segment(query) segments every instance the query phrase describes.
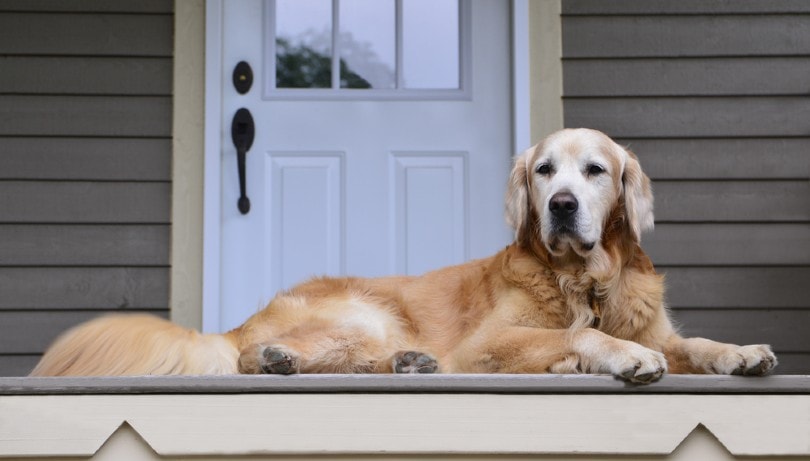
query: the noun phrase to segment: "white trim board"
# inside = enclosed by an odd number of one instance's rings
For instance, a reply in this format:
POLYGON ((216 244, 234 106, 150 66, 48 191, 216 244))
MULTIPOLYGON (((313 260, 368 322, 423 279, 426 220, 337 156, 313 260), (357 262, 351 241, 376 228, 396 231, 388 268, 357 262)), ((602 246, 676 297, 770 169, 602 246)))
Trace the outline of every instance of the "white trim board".
POLYGON ((91 456, 126 422, 160 456, 278 454, 457 454, 559 454, 584 453, 617 455, 670 454, 696 430, 708 430, 731 454, 747 456, 778 455, 810 455, 810 395, 722 395, 468 394, 350 394, 88 395, 0 396, 0 456, 91 456))

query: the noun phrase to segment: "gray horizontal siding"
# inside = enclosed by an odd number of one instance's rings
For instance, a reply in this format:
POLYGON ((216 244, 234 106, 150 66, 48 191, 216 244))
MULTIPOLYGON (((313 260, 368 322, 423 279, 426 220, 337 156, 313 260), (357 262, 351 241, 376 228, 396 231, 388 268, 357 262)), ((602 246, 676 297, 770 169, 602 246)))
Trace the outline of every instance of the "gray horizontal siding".
POLYGON ((38 181, 0 181, 0 215, 6 223, 168 223, 170 219, 170 204, 171 184, 164 182, 90 182, 86 181, 68 182, 38 181))
POLYGON ((696 336, 710 338, 723 342, 742 344, 752 344, 769 343, 775 350, 790 352, 802 352, 810 350, 810 336, 804 326, 810 325, 810 309, 765 309, 761 310, 707 309, 681 309, 674 311, 673 316, 676 322, 680 323, 682 332, 689 336, 696 336))
POLYGON ((758 181, 685 181, 658 181, 654 183, 656 219, 660 221, 673 222, 703 222, 734 221, 738 222, 761 221, 783 222, 798 221, 804 222, 810 220, 810 207, 807 202, 810 195, 810 183, 806 180, 758 181))
POLYGON ((4 54, 14 55, 105 56, 151 56, 168 57, 172 56, 173 39, 173 16, 168 14, 72 14, 29 12, 4 12, 0 17, 0 51, 4 54))
POLYGON ((145 311, 168 315, 172 129, 173 1, 158 0, 2 0, 0 8, 0 248, 0 375, 28 373, 45 346, 63 329, 105 312, 145 311))
POLYGON ((563 54, 565 58, 638 57, 754 56, 801 56, 810 54, 810 22, 805 15, 776 15, 757 15, 655 16, 563 16, 563 54))
POLYGON ((740 139, 728 138, 726 139, 617 139, 621 143, 627 146, 638 155, 645 172, 653 179, 724 179, 804 179, 810 177, 810 138, 798 138, 740 139))
POLYGON ((56 337, 67 329, 101 315, 112 313, 132 313, 137 312, 154 314, 166 318, 167 310, 150 310, 116 309, 105 311, 67 311, 63 310, 55 311, 0 311, 0 349, 7 354, 41 354, 53 341, 56 337))
POLYGON ((167 57, 156 58, 104 57, 90 56, 66 57, 13 56, 0 56, 0 91, 4 94, 57 94, 80 95, 84 94, 99 95, 171 95, 172 59, 167 57))
MULTIPOLYGON (((807 285, 810 280, 810 267, 772 266, 733 267, 725 266, 693 266, 671 267, 661 265, 656 269, 666 277, 666 295, 669 305, 676 308, 744 308, 754 310, 773 308, 785 308, 810 309, 807 285)), ((810 324, 795 325, 796 327, 810 332, 810 324)))
POLYGON ((33 310, 108 309, 112 308, 159 309, 168 305, 169 292, 168 267, 0 267, 0 310, 33 310))
POLYGON ((810 13, 810 4, 805 0, 682 0, 675 1, 669 0, 612 0, 608 1, 600 0, 563 0, 562 5, 562 13, 567 16, 572 15, 607 15, 650 14, 654 15, 671 14, 746 14, 769 13, 810 13))
POLYGON ((38 361, 41 355, 39 354, 2 354, 0 357, 0 376, 25 376, 29 374, 38 361))
POLYGON ((51 138, 29 137, 20 138, 0 137, 0 179, 23 180, 39 179, 44 180, 161 181, 168 182, 171 178, 171 152, 172 144, 170 139, 118 138, 51 138))
POLYGON ((574 98, 566 100, 564 117, 566 126, 596 128, 618 138, 703 137, 810 137, 810 97, 752 97, 746 98, 724 97, 658 97, 654 98, 574 98))
POLYGON ((634 151, 654 183, 656 227, 642 242, 661 273, 666 275, 667 299, 685 334, 738 343, 771 343, 782 363, 777 372, 810 373, 810 295, 806 287, 810 277, 810 84, 810 3, 791 0, 760 1, 738 0, 629 1, 563 0, 563 62, 564 120, 567 127, 584 126, 603 130, 634 151))
POLYGON ((169 225, 126 225, 116 226, 94 225, 19 225, 5 224, 0 226, 0 266, 167 266, 169 262, 169 250, 168 245, 170 229, 169 225))
POLYGON ((807 375, 807 364, 810 363, 810 353, 800 352, 780 352, 777 358, 779 363, 774 373, 779 374, 807 375))
POLYGON ((657 265, 736 265, 741 266, 752 265, 756 266, 769 265, 810 265, 810 224, 738 224, 732 223, 704 224, 667 224, 658 224, 653 232, 643 238, 643 247, 657 265))
POLYGON ((43 96, 17 95, 0 95, 0 136, 45 136, 166 137, 171 137, 171 127, 172 101, 170 97, 76 96, 53 95, 43 96))
POLYGON ((715 96, 726 95, 807 95, 810 88, 807 81, 795 77, 799 75, 810 75, 810 59, 803 56, 783 58, 688 58, 673 60, 645 59, 607 59, 565 60, 564 67, 566 97, 597 96, 650 96, 697 95, 715 96), (600 75, 598 79, 591 78, 596 73, 600 75))
POLYGON ((126 0, 83 0, 76 2, 61 0, 2 0, 2 8, 6 11, 49 12, 88 13, 165 13, 169 14, 173 12, 173 0, 140 0, 136 1, 126 0))

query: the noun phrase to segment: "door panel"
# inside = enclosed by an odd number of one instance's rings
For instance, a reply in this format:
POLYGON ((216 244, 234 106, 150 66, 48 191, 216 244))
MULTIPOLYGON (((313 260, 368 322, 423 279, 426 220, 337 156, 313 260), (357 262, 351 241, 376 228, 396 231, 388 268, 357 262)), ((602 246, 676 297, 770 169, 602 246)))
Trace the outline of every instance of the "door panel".
MULTIPOLYGON (((371 3, 355 0, 338 0, 336 11, 344 17, 347 30, 393 34, 376 46, 356 32, 354 48, 347 48, 341 19, 333 17, 326 33, 302 25, 276 23, 277 6, 290 18, 315 2, 242 0, 223 3, 222 63, 221 279, 219 329, 233 328, 263 306, 279 291, 316 275, 380 276, 390 274, 415 274, 494 253, 511 239, 503 218, 503 197, 511 160, 511 116, 509 2, 441 1, 459 19, 456 29, 445 27, 452 36, 436 50, 457 50, 450 77, 433 74, 429 56, 419 56, 419 48, 403 48, 423 35, 440 34, 442 30, 430 30, 430 19, 420 24, 417 12, 427 3, 404 0, 371 3), (237 211, 238 185, 235 149, 229 139, 231 117, 242 106, 251 111, 256 124, 255 142, 247 155, 247 194, 253 204, 249 214, 237 211), (307 88, 278 87, 278 64, 295 74, 301 62, 314 63, 335 72, 307 88), (306 46, 317 51, 315 60, 283 62, 276 55, 281 46, 273 34, 278 31, 295 30, 307 40, 288 39, 284 53, 306 46), (254 88, 244 95, 237 93, 230 80, 233 67, 244 59, 256 73, 254 88), (383 5, 395 15, 382 21, 390 26, 380 28, 373 16, 383 5), (358 46, 367 51, 366 64, 359 62, 358 46), (346 89, 347 74, 358 86, 346 89), (421 68, 427 75, 415 76, 421 68)), ((332 0, 325 0, 326 9, 332 14, 332 0)), ((328 22, 320 12, 319 25, 328 22)))

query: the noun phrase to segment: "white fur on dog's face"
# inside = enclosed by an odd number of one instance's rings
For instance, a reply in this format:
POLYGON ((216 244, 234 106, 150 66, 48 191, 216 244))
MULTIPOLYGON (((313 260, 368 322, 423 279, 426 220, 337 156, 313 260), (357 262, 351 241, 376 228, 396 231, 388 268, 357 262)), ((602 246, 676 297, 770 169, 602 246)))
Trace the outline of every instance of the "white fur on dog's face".
POLYGON ((560 256, 572 249, 581 256, 586 256, 600 243, 605 224, 612 210, 623 202, 628 223, 634 236, 639 240, 641 231, 652 227, 652 196, 648 178, 643 174, 635 157, 601 132, 587 129, 568 129, 552 134, 541 143, 525 152, 516 161, 507 202, 508 218, 519 233, 533 214, 539 219, 539 228, 541 240, 551 254, 560 256), (550 205, 555 196, 559 199, 564 194, 569 202, 573 198, 577 209, 566 217, 552 212, 550 205))
POLYGON ((570 248, 580 254, 587 253, 599 242, 605 220, 618 199, 620 179, 624 166, 625 158, 596 132, 585 130, 573 136, 571 132, 560 132, 549 137, 536 154, 528 169, 532 177, 533 190, 541 217, 541 236, 549 251, 556 255, 564 254, 570 248), (556 218, 550 210, 550 200, 558 193, 571 193, 579 206, 569 219, 556 218))

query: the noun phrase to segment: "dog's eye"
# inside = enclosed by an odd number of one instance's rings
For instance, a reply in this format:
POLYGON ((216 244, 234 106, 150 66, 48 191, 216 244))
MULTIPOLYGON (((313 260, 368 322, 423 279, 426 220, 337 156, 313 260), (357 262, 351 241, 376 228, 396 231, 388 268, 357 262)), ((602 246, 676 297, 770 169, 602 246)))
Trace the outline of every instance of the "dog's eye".
POLYGON ((551 172, 551 166, 548 164, 542 164, 537 166, 536 171, 537 173, 546 176, 544 175, 549 175, 551 172))
POLYGON ((605 169, 600 166, 595 164, 592 164, 587 167, 587 172, 589 176, 596 176, 601 174, 605 172, 605 169))

